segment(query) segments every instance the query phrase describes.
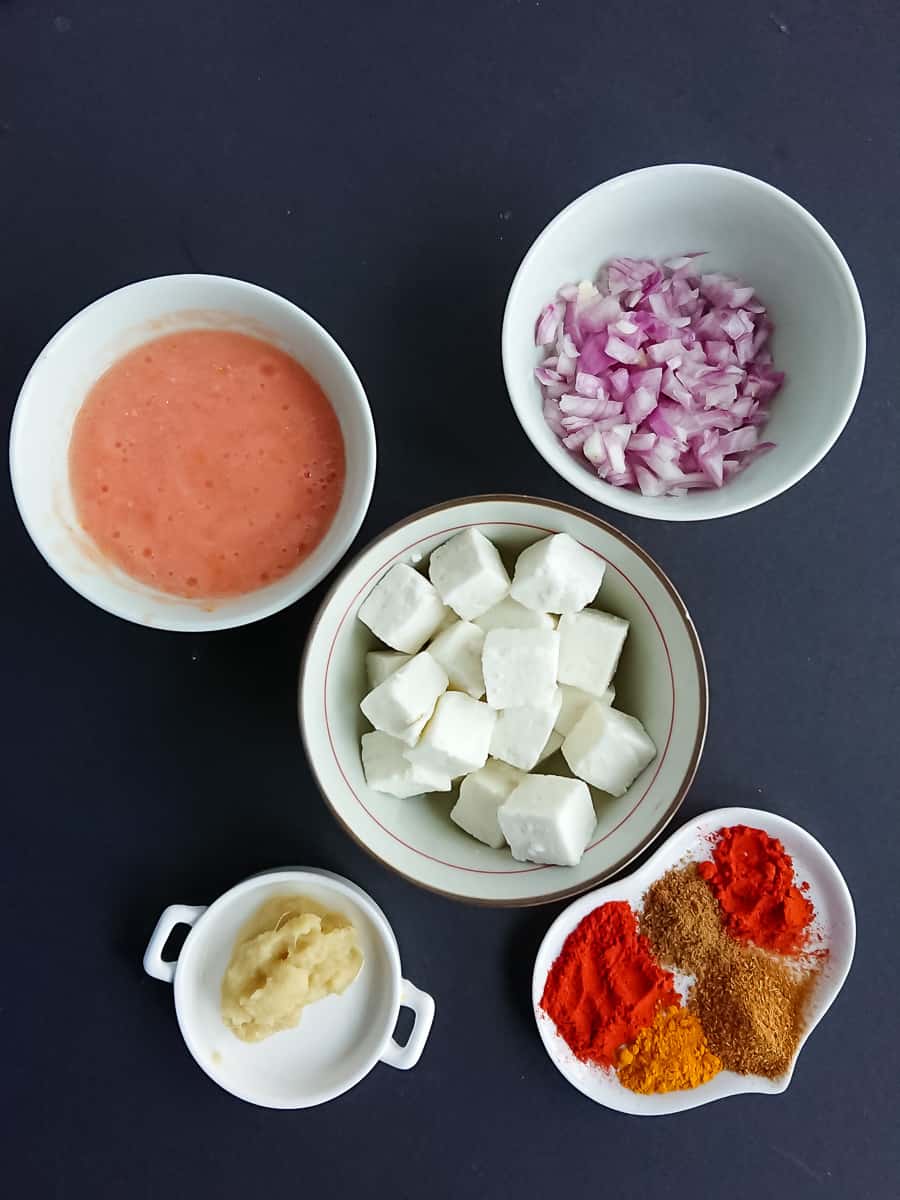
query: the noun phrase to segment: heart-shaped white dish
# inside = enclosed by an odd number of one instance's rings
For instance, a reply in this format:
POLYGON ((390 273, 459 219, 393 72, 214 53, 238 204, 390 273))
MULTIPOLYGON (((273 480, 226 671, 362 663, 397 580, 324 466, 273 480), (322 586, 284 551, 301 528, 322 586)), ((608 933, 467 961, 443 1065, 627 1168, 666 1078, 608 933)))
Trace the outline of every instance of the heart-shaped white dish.
POLYGON ((558 916, 543 939, 536 958, 532 983, 532 999, 539 1033, 550 1057, 565 1079, 591 1099, 617 1111, 635 1115, 662 1115, 687 1110, 725 1097, 747 1093, 779 1094, 789 1086, 801 1049, 838 994, 849 972, 855 946, 855 916, 850 892, 836 864, 820 844, 802 828, 780 816, 760 810, 734 807, 711 811, 692 820, 670 837, 638 871, 580 897, 558 916), (616 1072, 578 1061, 559 1034, 552 1020, 539 1008, 547 973, 560 952, 566 938, 587 914, 607 901, 624 900, 639 912, 644 894, 652 882, 685 858, 698 861, 711 856, 710 836, 723 827, 740 824, 759 828, 780 839, 793 859, 797 878, 809 882, 809 895, 815 907, 814 931, 822 936, 815 946, 827 951, 809 1006, 807 1026, 788 1071, 776 1080, 724 1071, 696 1089, 651 1095, 634 1094, 619 1083, 616 1072))

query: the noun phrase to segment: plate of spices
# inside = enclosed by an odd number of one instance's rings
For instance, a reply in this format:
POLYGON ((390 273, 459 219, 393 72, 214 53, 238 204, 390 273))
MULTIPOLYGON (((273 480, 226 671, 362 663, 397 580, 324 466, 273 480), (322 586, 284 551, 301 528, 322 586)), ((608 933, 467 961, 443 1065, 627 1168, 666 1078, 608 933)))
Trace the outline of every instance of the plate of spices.
POLYGON ((637 872, 583 896, 564 910, 548 930, 536 958, 531 992, 538 1029, 547 1052, 565 1078, 588 1097, 614 1110, 637 1115, 665 1115, 743 1093, 779 1094, 789 1086, 800 1050, 839 992, 850 969, 855 945, 855 918, 851 896, 839 869, 823 847, 801 827, 770 812, 734 807, 707 812, 677 831, 637 872))

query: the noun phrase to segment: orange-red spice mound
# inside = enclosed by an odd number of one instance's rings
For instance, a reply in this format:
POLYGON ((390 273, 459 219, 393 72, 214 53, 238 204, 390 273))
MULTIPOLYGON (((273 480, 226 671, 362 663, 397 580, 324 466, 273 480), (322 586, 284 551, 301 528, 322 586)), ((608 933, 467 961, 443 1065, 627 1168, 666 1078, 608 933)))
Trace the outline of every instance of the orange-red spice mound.
POLYGON ((813 904, 794 881, 793 861, 781 842, 759 829, 739 825, 720 830, 711 861, 700 863, 697 868, 718 899, 727 931, 740 941, 751 941, 762 948, 786 955, 795 954, 803 948, 814 912, 813 904))
POLYGON ((646 938, 639 934, 635 915, 627 902, 614 900, 590 912, 569 935, 548 974, 540 1006, 553 1020, 562 1036, 578 1059, 612 1067, 619 1047, 634 1040, 639 1030, 651 1024, 658 1009, 680 1004, 680 995, 674 990, 674 975, 658 966, 646 938))

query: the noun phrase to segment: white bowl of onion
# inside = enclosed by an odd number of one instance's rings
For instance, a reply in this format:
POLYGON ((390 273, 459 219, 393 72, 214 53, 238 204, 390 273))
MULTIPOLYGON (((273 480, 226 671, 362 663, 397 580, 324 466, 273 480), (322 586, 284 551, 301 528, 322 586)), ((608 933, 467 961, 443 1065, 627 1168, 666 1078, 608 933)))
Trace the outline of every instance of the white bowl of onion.
POLYGON ((776 188, 744 174, 710 165, 670 164, 643 169, 609 180, 579 197, 549 223, 524 257, 507 297, 502 336, 503 368, 512 404, 529 439, 551 467, 588 497, 623 511, 663 520, 701 520, 744 511, 783 493, 816 466, 834 444, 851 415, 861 383, 865 358, 865 323, 859 294, 847 263, 828 233, 804 208, 776 188), (622 311, 624 341, 637 343, 635 356, 617 339, 612 358, 597 355, 584 373, 588 383, 576 389, 582 345, 577 328, 574 358, 556 361, 574 312, 588 310, 587 329, 602 330, 602 347, 615 332, 603 319, 591 327, 590 313, 612 288, 622 311), (654 298, 652 314, 647 286, 642 299, 621 276, 611 281, 605 270, 616 259, 658 262, 666 279, 680 272, 696 285, 702 275, 711 281, 695 302, 674 305, 671 291, 654 298), (785 373, 776 395, 756 397, 750 347, 762 327, 761 373, 785 373), (689 362, 673 359, 663 343, 682 331, 664 326, 668 317, 684 321, 689 362), (716 332, 717 315, 727 326, 742 318, 750 330, 745 353, 729 335, 716 332), (629 338, 633 309, 645 311, 650 327, 629 338), (650 371, 651 391, 635 398, 637 370, 650 371), (567 291, 560 303, 558 289, 583 282, 596 283, 600 293, 567 291), (564 391, 600 395, 596 405, 559 394, 564 391), (560 377, 536 378, 536 369, 547 362, 560 377), (712 370, 715 394, 696 379, 712 370), (651 422, 645 419, 655 397, 663 402, 651 422), (543 345, 536 344, 536 326, 544 313, 543 345), (692 395, 677 382, 684 376, 692 395), (681 256, 704 253, 687 263, 681 256), (577 443, 595 430, 593 441, 577 443))

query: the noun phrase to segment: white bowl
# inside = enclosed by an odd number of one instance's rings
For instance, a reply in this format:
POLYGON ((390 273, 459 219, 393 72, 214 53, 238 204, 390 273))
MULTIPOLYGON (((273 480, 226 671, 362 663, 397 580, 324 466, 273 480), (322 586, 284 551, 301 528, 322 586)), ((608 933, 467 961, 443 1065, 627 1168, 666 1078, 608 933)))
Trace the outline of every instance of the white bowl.
MULTIPOLYGON (((454 898, 487 904, 533 904, 572 895, 623 869, 670 821, 691 784, 702 751, 707 723, 707 684, 704 661, 694 626, 674 586, 645 552, 608 524, 576 509, 550 501, 514 496, 484 496, 454 501, 415 514, 383 534, 343 570, 321 606, 308 639, 300 676, 299 719, 307 754, 324 797, 345 829, 376 858, 410 881, 454 898), (356 616, 361 601, 390 566, 400 560, 422 566, 430 551, 470 524, 478 527, 498 546, 511 568, 519 550, 552 532, 565 531, 606 560, 608 566, 596 605, 628 619, 632 627, 616 677, 617 705, 640 718, 659 747, 659 755, 620 799, 594 793, 598 824, 594 838, 578 867, 541 866, 514 861, 508 849, 491 849, 463 832, 448 817, 454 800, 449 794, 399 800, 368 788, 360 760, 360 737, 368 727, 358 707, 367 690, 364 657, 378 642, 356 616)), ((541 770, 569 774, 560 754, 547 760, 541 770)))
POLYGON ((143 625, 170 630, 198 632, 223 629, 249 623, 281 610, 311 590, 343 556, 359 528, 369 504, 375 475, 375 436, 370 410, 361 382, 341 348, 319 324, 290 301, 255 285, 224 277, 190 274, 147 279, 110 293, 78 313, 49 342, 35 362, 21 390, 12 423, 10 446, 11 477, 18 508, 30 535, 49 565, 82 596, 109 612, 143 625), (230 599, 182 599, 140 583, 103 557, 77 520, 69 484, 68 451, 73 421, 92 383, 119 357, 153 337, 188 328, 228 328, 262 337, 298 359, 322 385, 340 421, 346 453, 346 484, 339 508, 323 540, 297 568, 265 588, 230 599))
POLYGON ((835 862, 809 833, 782 817, 764 811, 736 807, 712 811, 695 818, 672 835, 637 872, 581 897, 563 911, 550 927, 537 953, 532 982, 532 1002, 541 1039, 554 1065, 573 1086, 598 1103, 621 1112, 636 1115, 664 1115, 697 1107, 725 1097, 747 1093, 780 1094, 790 1085, 799 1052, 836 997, 849 972, 855 945, 855 915, 849 890, 835 862), (564 941, 586 915, 608 901, 627 901, 637 911, 650 884, 672 867, 688 859, 698 861, 711 857, 710 834, 737 823, 759 828, 780 839, 793 859, 797 876, 810 884, 809 895, 817 912, 813 931, 823 936, 815 948, 827 951, 808 1009, 808 1024, 787 1073, 776 1079, 723 1071, 696 1089, 652 1095, 636 1094, 620 1084, 615 1072, 578 1061, 539 1005, 548 972, 561 951, 564 941))
POLYGON ((529 249, 510 288, 503 321, 502 354, 506 383, 514 409, 529 439, 551 467, 582 492, 605 505, 637 515, 675 521, 699 520, 736 513, 763 503, 795 484, 825 456, 849 420, 861 384, 865 357, 865 325, 860 297, 846 261, 824 228, 800 204, 766 183, 734 171, 710 165, 674 164, 646 168, 609 180, 579 197, 551 221, 529 249), (534 344, 535 317, 563 282, 595 278, 600 268, 616 255, 661 258, 692 250, 706 250, 704 269, 734 274, 755 287, 777 326, 772 345, 777 367, 787 372, 787 381, 774 402, 765 437, 778 445, 720 490, 692 491, 685 497, 649 497, 602 481, 563 447, 544 421, 540 389, 533 372, 543 355, 534 344))
POLYGON ((294 868, 264 872, 240 883, 206 908, 176 904, 168 907, 160 917, 144 955, 143 968, 154 978, 174 984, 176 1015, 185 1043, 198 1064, 216 1083, 239 1098, 269 1108, 296 1109, 318 1105, 339 1096, 363 1079, 379 1061, 400 1069, 411 1069, 420 1059, 434 1019, 434 1000, 402 977, 397 941, 383 912, 367 894, 350 881, 325 870, 294 868), (239 932, 256 910, 270 898, 285 894, 300 894, 350 919, 357 931, 365 960, 358 977, 342 995, 327 997, 306 1009, 298 1026, 251 1045, 239 1040, 223 1023, 220 1012, 220 986, 239 932), (162 959, 162 951, 170 935, 179 924, 192 927, 175 962, 162 959), (392 1038, 401 1005, 413 1011, 414 1026, 404 1047, 392 1038))

